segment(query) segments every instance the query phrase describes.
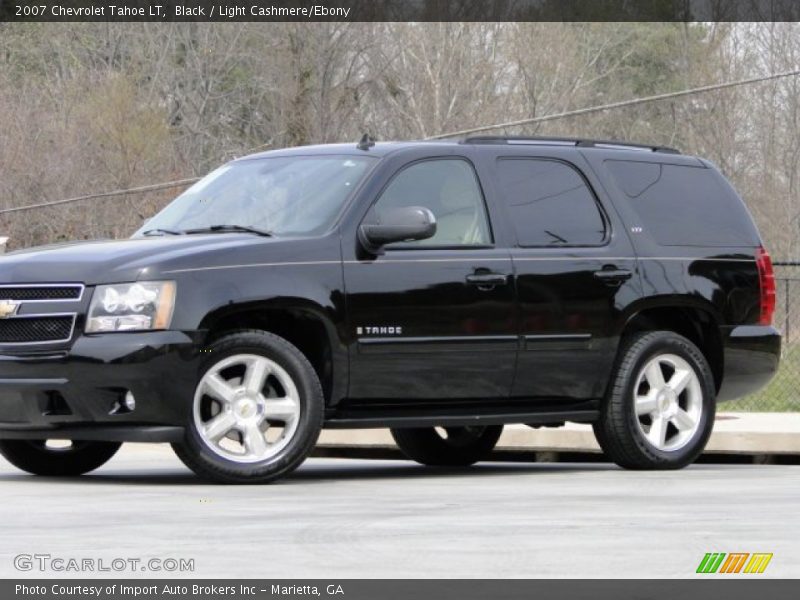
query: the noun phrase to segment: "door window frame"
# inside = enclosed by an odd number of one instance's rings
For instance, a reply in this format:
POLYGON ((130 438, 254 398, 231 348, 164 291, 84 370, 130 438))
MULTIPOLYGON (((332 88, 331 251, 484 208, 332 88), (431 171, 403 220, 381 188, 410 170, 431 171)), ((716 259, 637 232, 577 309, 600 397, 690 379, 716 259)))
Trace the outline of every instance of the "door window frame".
POLYGON ((497 155, 494 161, 494 167, 497 188, 498 200, 511 224, 511 232, 514 237, 516 247, 524 249, 539 249, 556 250, 566 248, 602 248, 610 245, 613 235, 613 228, 611 220, 591 183, 581 169, 573 163, 558 157, 511 155, 497 155), (590 193, 604 226, 604 235, 602 241, 596 244, 580 243, 554 244, 543 245, 533 244, 521 244, 509 205, 506 200, 502 182, 496 165, 502 160, 536 161, 543 162, 553 162, 560 163, 576 172, 590 193))
POLYGON ((400 242, 389 244, 384 247, 387 252, 394 251, 426 251, 449 250, 475 250, 494 249, 496 245, 496 237, 488 204, 486 200, 486 193, 475 165, 469 158, 458 155, 447 155, 443 156, 426 157, 413 160, 399 167, 391 176, 382 188, 378 192, 359 222, 358 228, 364 223, 374 208, 381 199, 388 188, 394 183, 395 179, 408 169, 422 163, 436 161, 462 161, 468 165, 473 175, 480 197, 490 240, 485 244, 413 244, 400 242))

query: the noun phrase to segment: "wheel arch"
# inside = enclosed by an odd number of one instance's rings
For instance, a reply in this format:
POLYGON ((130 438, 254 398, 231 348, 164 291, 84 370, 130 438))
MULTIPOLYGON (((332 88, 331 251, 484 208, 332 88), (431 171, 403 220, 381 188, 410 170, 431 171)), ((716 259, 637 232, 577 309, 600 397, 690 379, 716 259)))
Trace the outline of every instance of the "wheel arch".
POLYGON ((303 353, 315 369, 323 389, 326 404, 334 403, 344 396, 347 386, 348 365, 346 351, 341 343, 333 320, 324 307, 302 298, 282 298, 276 299, 227 304, 213 309, 202 318, 199 329, 205 331, 204 342, 207 346, 228 332, 243 329, 258 329, 278 335, 294 345, 303 353))
POLYGON ((715 388, 719 392, 724 376, 724 349, 722 335, 720 329, 721 318, 712 304, 702 301, 688 301, 684 298, 665 298, 660 301, 643 303, 636 306, 625 315, 620 330, 620 342, 617 355, 621 352, 627 338, 636 333, 647 331, 671 331, 689 339, 699 348, 708 361, 714 377, 715 388))

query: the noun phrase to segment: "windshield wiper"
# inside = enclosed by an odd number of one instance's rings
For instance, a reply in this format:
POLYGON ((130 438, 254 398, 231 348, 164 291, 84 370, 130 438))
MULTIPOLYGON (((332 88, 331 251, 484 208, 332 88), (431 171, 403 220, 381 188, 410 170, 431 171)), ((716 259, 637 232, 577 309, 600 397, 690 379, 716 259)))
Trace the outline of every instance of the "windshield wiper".
POLYGON ((212 225, 207 227, 188 230, 186 230, 182 233, 190 234, 203 233, 218 233, 243 232, 252 233, 260 236, 269 237, 273 235, 271 232, 248 226, 231 224, 212 225))
POLYGON ((166 234, 173 235, 181 235, 185 232, 167 229, 159 228, 147 230, 142 233, 142 235, 147 236, 160 234, 162 235, 166 234))

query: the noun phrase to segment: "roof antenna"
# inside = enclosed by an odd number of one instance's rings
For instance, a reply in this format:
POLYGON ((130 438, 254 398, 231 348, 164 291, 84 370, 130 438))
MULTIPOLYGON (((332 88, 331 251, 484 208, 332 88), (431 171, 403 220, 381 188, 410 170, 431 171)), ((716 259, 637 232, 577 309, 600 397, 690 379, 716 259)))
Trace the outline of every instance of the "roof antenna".
POLYGON ((357 146, 358 150, 368 151, 371 147, 375 146, 375 139, 371 137, 367 132, 362 137, 357 146))

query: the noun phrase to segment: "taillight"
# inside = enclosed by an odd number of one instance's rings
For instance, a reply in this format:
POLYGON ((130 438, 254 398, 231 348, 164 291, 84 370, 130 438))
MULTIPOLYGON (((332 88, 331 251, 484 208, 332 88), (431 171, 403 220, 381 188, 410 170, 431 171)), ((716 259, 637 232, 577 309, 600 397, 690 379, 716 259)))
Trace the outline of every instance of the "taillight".
POLYGON ((756 251, 756 261, 758 270, 760 287, 760 311, 759 324, 764 325, 771 325, 776 305, 776 289, 774 273, 772 262, 769 254, 763 246, 756 251))

